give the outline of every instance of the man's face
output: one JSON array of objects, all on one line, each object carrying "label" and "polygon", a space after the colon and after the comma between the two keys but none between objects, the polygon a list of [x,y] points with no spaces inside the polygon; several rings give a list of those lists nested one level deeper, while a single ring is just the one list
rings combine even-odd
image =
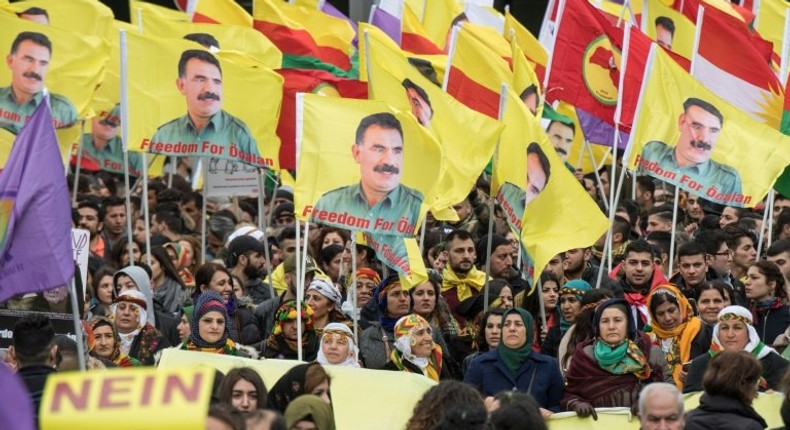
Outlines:
[{"label": "man's face", "polygon": [[541,164],[538,155],[530,152],[527,156],[527,167],[528,175],[527,179],[526,202],[528,204],[545,188],[547,181],[546,173]]},{"label": "man's face", "polygon": [[738,214],[737,210],[731,207],[725,207],[722,212],[719,222],[720,228],[723,228],[730,225],[734,225],[738,222],[740,218]]},{"label": "man's face", "polygon": [[246,260],[244,270],[244,275],[251,279],[255,279],[263,277],[266,273],[266,259],[264,253],[259,252],[250,252],[246,253]]},{"label": "man's face", "polygon": [[203,119],[207,119],[221,110],[222,89],[222,77],[219,69],[213,64],[200,60],[196,58],[192,58],[186,63],[185,74],[184,78],[180,77],[176,80],[178,91],[185,96],[188,108],[189,114],[195,118]]},{"label": "man's face", "polygon": [[403,159],[403,141],[398,131],[394,129],[384,128],[377,125],[371,125],[365,132],[362,142],[352,146],[352,153],[356,162],[360,165],[361,175],[361,182],[364,189],[380,193],[387,193],[397,187],[400,181]]},{"label": "man's face", "polygon": [[645,231],[646,235],[656,231],[671,232],[672,228],[672,222],[661,218],[658,214],[648,215],[648,223]]},{"label": "man's face", "polygon": [[111,140],[117,136],[118,131],[118,127],[107,124],[95,117],[92,121],[92,134],[94,138],[102,140]]},{"label": "man's face", "polygon": [[29,14],[23,13],[19,15],[19,18],[35,22],[46,25],[49,25],[49,20],[47,16],[43,14]]},{"label": "man's face", "polygon": [[672,47],[673,36],[671,32],[661,25],[656,25],[656,40],[657,44],[671,51]]},{"label": "man's face", "polygon": [[565,252],[565,259],[563,263],[564,267],[564,271],[573,274],[580,273],[584,268],[587,262],[591,258],[591,253],[589,249],[581,248],[575,248]]},{"label": "man's face", "polygon": [[201,209],[198,208],[194,200],[191,200],[181,205],[181,211],[184,213],[194,221],[196,226],[200,226]]},{"label": "man's face", "polygon": [[461,221],[465,220],[472,212],[472,207],[467,198],[463,200],[463,201],[453,206],[453,208],[456,212],[458,216]]},{"label": "man's face", "polygon": [[447,248],[450,266],[453,271],[458,274],[466,274],[472,269],[476,258],[476,253],[474,243],[471,239],[462,240],[457,237],[447,244]]},{"label": "man's face", "polygon": [[690,106],[686,112],[680,115],[678,124],[680,135],[675,152],[678,164],[681,167],[703,163],[709,159],[714,148],[721,130],[721,123],[717,117],[701,108],[697,106]]},{"label": "man's face", "polygon": [[99,220],[98,212],[94,209],[89,207],[78,208],[79,218],[79,222],[78,224],[80,228],[88,230],[90,233],[90,237],[93,238],[96,236],[103,226],[101,220]]},{"label": "man's face", "polygon": [[523,101],[523,102],[530,112],[534,115],[536,114],[537,110],[538,97],[537,93],[531,93],[521,100]]},{"label": "man's face", "polygon": [[685,206],[686,212],[691,219],[696,220],[700,220],[704,217],[704,213],[702,208],[698,197],[693,195],[689,194],[686,200],[686,204]]},{"label": "man's face", "polygon": [[641,427],[642,430],[682,430],[684,426],[684,419],[683,414],[679,410],[677,397],[663,390],[659,390],[651,393],[648,399],[644,402],[645,410],[639,412]]},{"label": "man's face", "polygon": [[779,268],[783,275],[786,281],[790,279],[790,252],[786,251],[781,253],[774,256],[768,256],[767,260],[772,262],[776,264]]},{"label": "man's face", "polygon": [[648,252],[629,252],[625,259],[623,268],[625,273],[626,281],[633,287],[640,290],[646,288],[649,284],[652,276],[653,268],[653,261],[652,254]]},{"label": "man's face", "polygon": [[125,231],[126,217],[125,206],[121,205],[116,206],[107,206],[104,222],[104,226],[112,235],[120,235]]},{"label": "man's face", "polygon": [[412,108],[412,112],[417,119],[419,123],[425,127],[428,127],[433,114],[432,109],[414,88],[409,88],[405,90]]},{"label": "man's face", "polygon": [[547,134],[560,158],[564,161],[566,161],[572,144],[573,144],[574,132],[572,128],[567,125],[554,121],[547,130]]},{"label": "man's face", "polygon": [[790,210],[790,199],[780,198],[782,199],[776,199],[774,203],[773,218],[775,224],[778,219],[779,215],[785,210]]},{"label": "man's face", "polygon": [[510,274],[510,269],[513,263],[512,252],[512,246],[508,243],[496,247],[492,252],[490,258],[490,267],[489,274],[493,277],[504,278],[508,278]]},{"label": "man's face", "polygon": [[15,54],[9,54],[7,57],[7,63],[12,75],[12,86],[15,93],[19,96],[23,95],[32,96],[42,90],[51,56],[50,51],[44,46],[35,43],[29,40],[26,40],[20,43]]},{"label": "man's face", "polygon": [[548,263],[545,269],[545,271],[553,273],[558,279],[562,280],[564,277],[564,261],[561,255],[559,254],[553,257]]},{"label": "man's face", "polygon": [[716,254],[712,256],[711,260],[709,265],[716,270],[718,274],[723,275],[728,275],[730,272],[733,259],[732,253],[727,244],[724,242],[720,244],[720,245]]},{"label": "man's face", "polygon": [[707,262],[704,254],[699,254],[697,255],[679,257],[679,270],[682,277],[687,286],[692,287],[699,285],[704,281],[708,268]]},{"label": "man's face", "polygon": [[281,259],[284,261],[296,253],[296,239],[283,239],[280,243]]},{"label": "man's face", "polygon": [[757,253],[753,240],[749,237],[741,237],[738,242],[738,245],[733,253],[733,263],[738,267],[745,269],[755,262]]}]

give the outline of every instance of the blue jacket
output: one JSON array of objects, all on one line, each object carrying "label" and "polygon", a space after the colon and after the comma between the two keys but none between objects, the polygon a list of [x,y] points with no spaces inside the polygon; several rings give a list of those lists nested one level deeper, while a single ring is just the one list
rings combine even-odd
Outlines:
[{"label": "blue jacket", "polygon": [[560,411],[560,401],[563,395],[564,384],[557,360],[549,356],[532,352],[527,360],[513,376],[495,349],[481,355],[472,362],[463,381],[474,386],[485,396],[493,396],[500,392],[513,390],[527,392],[534,374],[530,393],[543,408],[556,412]]}]

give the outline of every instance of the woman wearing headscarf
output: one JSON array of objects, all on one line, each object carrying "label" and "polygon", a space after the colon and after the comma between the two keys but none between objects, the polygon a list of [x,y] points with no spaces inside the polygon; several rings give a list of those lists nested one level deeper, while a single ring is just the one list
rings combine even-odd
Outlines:
[{"label": "woman wearing headscarf", "polygon": [[[284,303],[280,306],[275,314],[275,326],[272,333],[262,346],[261,355],[266,358],[289,359],[298,360],[298,342],[302,342],[302,361],[314,361],[317,356],[319,345],[319,338],[313,327],[313,310],[303,302],[301,306],[301,316],[297,318],[296,301],[292,300]],[[297,323],[302,324],[301,339],[298,338]]]},{"label": "woman wearing headscarf", "polygon": [[119,367],[132,367],[141,366],[140,361],[121,352],[121,339],[113,322],[106,318],[102,317],[95,317],[90,320],[90,325],[93,336],[93,339],[89,339],[89,353],[97,357],[101,357],[111,361]]},{"label": "woman wearing headscarf", "polygon": [[519,390],[532,395],[545,410],[558,411],[563,392],[563,381],[556,359],[533,351],[534,326],[532,316],[522,308],[513,308],[504,313],[501,339],[496,349],[483,354],[471,364],[464,378],[464,382],[470,383],[480,391],[483,396],[491,396],[503,391]]},{"label": "woman wearing headscarf", "polygon": [[[381,278],[375,270],[366,267],[362,268],[358,268],[356,274],[356,303],[353,302],[351,294],[354,290],[350,284],[354,278],[350,276],[348,280],[349,284],[345,289],[348,292],[347,299],[342,305],[343,312],[351,319],[355,315],[359,316],[360,310],[365,307],[372,297],[377,285],[381,282]],[[356,310],[354,307],[356,304]]]},{"label": "woman wearing headscarf", "polygon": [[759,360],[762,366],[762,373],[760,381],[760,390],[764,391],[768,389],[777,390],[781,389],[781,380],[788,367],[789,363],[772,348],[763,343],[753,325],[753,314],[747,309],[740,306],[729,306],[719,311],[718,322],[713,329],[712,341],[708,353],[695,358],[691,363],[683,390],[684,393],[703,390],[703,377],[712,357],[717,355],[724,351],[746,351]]},{"label": "woman wearing headscarf", "polygon": [[420,374],[438,382],[440,378],[448,376],[446,372],[442,375],[443,367],[441,348],[433,341],[431,325],[422,317],[416,314],[410,314],[399,319],[394,328],[395,341],[394,348],[391,353],[390,360],[383,369],[389,370],[402,371]]},{"label": "woman wearing headscarf", "polygon": [[581,311],[581,301],[584,294],[592,289],[589,283],[581,279],[577,279],[566,282],[560,290],[559,297],[559,301],[560,317],[559,324],[550,328],[545,340],[541,346],[541,353],[557,358],[559,345],[563,337],[568,330],[575,322],[578,315]]},{"label": "woman wearing headscarf", "polygon": [[636,407],[638,395],[642,386],[651,382],[668,382],[673,379],[659,347],[654,348],[646,334],[637,331],[630,310],[628,302],[623,298],[610,299],[598,306],[593,322],[594,338],[577,345],[570,364],[565,375],[567,382],[562,400],[563,409],[575,411],[581,418],[591,415],[596,418],[595,407]]},{"label": "woman wearing headscarf", "polygon": [[127,290],[120,293],[111,307],[112,320],[116,325],[120,338],[120,349],[122,353],[138,360],[144,365],[153,365],[155,361],[155,354],[160,350],[170,346],[168,340],[152,324],[148,323],[148,313],[144,294],[135,290]]},{"label": "woman wearing headscarf", "polygon": [[258,345],[261,341],[261,334],[256,320],[251,310],[240,305],[233,291],[233,279],[228,269],[217,263],[207,263],[200,266],[195,274],[196,286],[193,297],[195,301],[200,293],[211,290],[217,292],[221,297],[227,311],[231,326],[230,337],[236,342],[243,345]]},{"label": "woman wearing headscarf", "polygon": [[193,315],[191,323],[189,340],[182,344],[180,349],[228,355],[237,355],[237,348],[234,342],[229,338],[231,327],[226,308],[221,296],[217,292],[210,290],[198,296],[193,309]]},{"label": "woman wearing headscarf", "polygon": [[382,281],[374,291],[373,298],[380,313],[378,321],[371,322],[369,326],[359,334],[360,349],[364,367],[371,369],[381,369],[387,364],[394,344],[394,325],[402,317],[408,314],[412,307],[412,302],[408,291],[403,290],[397,275],[393,275]]},{"label": "woman wearing headscarf", "polygon": [[113,300],[115,300],[121,292],[128,290],[134,290],[140,292],[144,295],[145,299],[147,314],[147,322],[159,330],[168,340],[171,345],[175,345],[180,342],[177,329],[178,319],[172,314],[166,312],[159,302],[154,302],[149,274],[140,266],[129,266],[116,271],[113,277]]},{"label": "woman wearing headscarf", "polygon": [[316,360],[319,363],[323,365],[335,365],[353,367],[360,367],[359,358],[359,348],[355,345],[353,334],[347,325],[340,323],[330,323],[324,327],[321,337],[320,348]]},{"label": "woman wearing headscarf", "polygon": [[328,323],[338,323],[346,321],[346,317],[340,310],[342,298],[340,291],[334,284],[329,281],[318,278],[311,281],[305,293],[305,300],[307,304],[313,311],[313,326],[319,333]]},{"label": "woman wearing headscarf", "polygon": [[570,327],[561,340],[558,350],[558,359],[562,373],[565,375],[570,364],[574,352],[577,345],[594,338],[593,319],[598,306],[615,296],[610,289],[604,288],[599,288],[588,291],[582,298],[580,305],[580,312],[576,318],[576,322]]},{"label": "woman wearing headscarf", "polygon": [[[335,430],[335,425],[333,411],[330,405],[323,401],[318,396],[312,395],[303,395],[291,402],[286,409],[284,416],[288,430],[299,430],[303,428],[309,428],[317,430]],[[307,423],[307,427],[300,426]]]},{"label": "woman wearing headscarf", "polygon": [[180,241],[178,242],[170,242],[163,245],[163,247],[167,252],[173,265],[177,271],[184,286],[190,291],[195,287],[195,280],[193,275],[188,266],[189,262],[189,256],[182,245]]},{"label": "woman wearing headscarf", "polygon": [[677,388],[682,389],[687,375],[683,367],[696,357],[703,354],[709,349],[711,340],[710,328],[704,325],[701,319],[695,316],[691,305],[686,298],[677,288],[670,284],[662,284],[652,290],[647,299],[647,307],[651,322],[645,329],[653,344],[661,348],[671,372]]},{"label": "woman wearing headscarf", "polygon": [[296,365],[287,371],[274,385],[268,394],[267,401],[267,407],[283,413],[291,402],[302,395],[309,394],[315,395],[322,399],[326,404],[331,404],[330,386],[331,380],[323,367],[318,363],[306,363]]}]

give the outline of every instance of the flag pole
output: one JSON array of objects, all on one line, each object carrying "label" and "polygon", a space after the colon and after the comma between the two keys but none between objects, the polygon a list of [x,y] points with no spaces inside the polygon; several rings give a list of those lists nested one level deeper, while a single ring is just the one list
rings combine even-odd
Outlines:
[{"label": "flag pole", "polygon": [[790,9],[787,9],[785,16],[784,32],[782,41],[781,52],[780,81],[786,85],[787,76],[788,72],[788,49],[790,49]]},{"label": "flag pole", "polygon": [[127,37],[125,29],[120,29],[119,39],[120,49],[120,85],[121,131],[121,136],[123,153],[125,193],[125,203],[128,245],[128,249],[130,266],[134,266],[133,249],[133,223],[130,196],[133,190],[130,188],[128,147],[129,131],[128,86],[128,56]]},{"label": "flag pole", "polygon": [[[769,210],[774,204],[775,192],[773,188],[769,192],[766,199],[766,205],[765,207],[757,245],[757,257],[759,258],[762,253],[763,248],[763,244],[765,237],[765,232],[768,220]],[[768,244],[770,247],[770,240],[768,240]]]},{"label": "flag pole", "polygon": [[356,242],[357,232],[352,229],[351,234],[353,247],[352,264],[352,268],[351,285],[346,294],[351,296],[352,308],[353,331],[355,344],[358,345],[359,314],[357,307],[357,272],[356,249]]},{"label": "flag pole", "polygon": [[[202,225],[201,234],[201,264],[205,264],[206,260],[207,246],[206,247],[207,237],[207,201],[208,197],[206,194],[206,180],[208,172],[208,163],[200,163],[203,171],[203,188],[202,186],[203,195],[201,213],[201,221]],[[202,161],[203,157],[199,157],[199,160]]]},{"label": "flag pole", "polygon": [[82,161],[83,147],[82,139],[84,132],[85,121],[86,120],[82,119],[80,128],[81,128],[80,136],[77,142],[77,156],[75,172],[72,187],[73,187],[72,194],[72,206],[76,206],[77,200],[78,189],[80,174],[80,170]]},{"label": "flag pole", "polygon": [[595,168],[595,159],[593,154],[592,149],[588,141],[585,138],[583,141],[583,145],[587,150],[589,156],[591,160],[593,166],[594,176],[596,177],[597,185],[601,193],[602,200],[606,209],[609,210],[610,206],[609,201],[602,183],[599,172]]},{"label": "flag pole", "polygon": [[146,262],[149,267],[151,266],[151,257],[150,253],[151,249],[150,230],[150,211],[148,199],[148,172],[147,174],[148,166],[147,167],[148,159],[148,153],[144,151],[143,155],[144,159],[143,168],[143,189],[141,199],[144,215],[144,221],[146,258]]},{"label": "flag pole", "polygon": [[76,280],[76,276],[73,276],[70,282],[71,287],[70,296],[72,311],[72,315],[76,337],[77,349],[77,356],[79,368],[82,372],[86,370],[85,356],[83,336],[83,329],[80,317],[79,316],[79,305],[77,299]]},{"label": "flag pole", "polygon": [[676,238],[677,226],[678,205],[679,195],[679,188],[677,185],[675,189],[673,207],[672,225],[671,234],[670,247],[668,259],[669,259],[669,264],[668,268],[667,279],[671,277],[673,272],[674,254]]},{"label": "flag pole", "polygon": [[[265,255],[267,271],[267,275],[271,278],[274,267],[271,260],[268,236],[266,218],[264,213],[265,211],[265,169],[258,169],[258,183],[259,187],[258,202],[258,222],[260,230],[263,232],[263,236],[265,251]],[[274,288],[270,278],[269,286],[269,290],[272,298],[276,296]]]},{"label": "flag pole", "polygon": [[447,50],[448,54],[447,63],[444,77],[442,85],[442,90],[446,92],[449,81],[449,77],[450,75],[452,62],[455,52],[458,34],[460,30],[460,25],[455,25],[452,29],[450,44]]},{"label": "flag pole", "polygon": [[[544,42],[544,38],[551,37],[549,25],[551,20],[551,16],[556,0],[549,0],[538,34],[538,38],[540,42]],[[557,26],[555,26],[554,31],[556,35]],[[546,47],[545,42],[543,47]],[[558,15],[559,17],[559,10]],[[548,57],[551,58],[551,56]]]},{"label": "flag pole", "polygon": [[[490,260],[492,244],[494,212],[495,208],[494,203],[494,199],[489,199],[488,205],[489,211],[489,218],[487,234],[487,238],[485,270],[484,297],[483,310],[485,313],[488,309],[490,289],[490,266],[491,262]],[[506,83],[501,84],[499,107],[498,119],[501,123],[504,116],[507,100],[507,91],[508,87]],[[497,159],[499,142],[497,142],[493,159],[495,164]],[[496,166],[492,166],[492,170],[493,172]]]},{"label": "flag pole", "polygon": [[[772,243],[773,235],[773,222],[775,214],[775,211],[774,204],[773,200],[775,200],[775,196],[774,194],[774,199],[772,199],[771,206],[766,210],[770,209],[770,213],[768,219],[768,228],[767,226],[768,233],[767,231],[768,237],[768,244],[769,248]],[[774,191],[773,188],[772,191]]]},{"label": "flag pole", "polygon": [[302,337],[303,333],[301,329],[301,311],[302,301],[304,297],[304,292],[305,288],[304,281],[304,275],[306,271],[306,264],[308,243],[310,222],[305,220],[304,243],[301,250],[296,250],[301,254],[298,260],[302,268],[302,276],[300,276],[298,280],[301,286],[301,287],[297,289],[297,315],[299,319],[299,323],[297,325],[297,329],[300,331],[297,333],[298,343],[298,360],[302,362],[303,358]]},{"label": "flag pole", "polygon": [[[554,29],[554,33],[551,39],[552,41],[552,48],[556,43],[556,39],[559,32],[563,14],[564,14],[565,0],[559,0],[560,2],[558,11],[556,24]],[[545,71],[543,84],[544,94],[548,93],[548,85],[551,69],[553,62],[553,55],[549,55]],[[551,9],[553,5],[556,0],[550,0],[549,6],[547,9],[547,15],[550,19]],[[546,19],[544,19],[544,26],[546,22]],[[543,30],[541,28],[541,33]]]},{"label": "flag pole", "polygon": [[304,275],[303,274],[304,268],[301,263],[301,254],[300,249],[301,245],[301,224],[300,220],[296,219],[296,246],[295,263],[296,278],[295,282],[296,286],[296,317],[297,339],[297,358],[300,362],[303,356],[302,343],[302,334],[301,301],[301,294]]}]

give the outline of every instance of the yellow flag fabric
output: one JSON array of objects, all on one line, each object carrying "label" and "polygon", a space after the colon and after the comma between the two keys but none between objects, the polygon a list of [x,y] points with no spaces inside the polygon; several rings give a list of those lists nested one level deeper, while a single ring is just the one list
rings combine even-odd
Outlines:
[{"label": "yellow flag fabric", "polygon": [[418,20],[418,22],[422,23],[425,12],[425,6],[427,2],[424,0],[405,0],[404,10],[409,8],[412,13]]},{"label": "yellow flag fabric", "polygon": [[100,2],[92,0],[71,0],[67,1],[57,0],[27,0],[8,4],[4,7],[11,11],[18,13],[32,7],[37,7],[46,10],[49,17],[49,25],[55,27],[76,32],[83,35],[91,35],[104,37],[112,27],[113,15],[112,10]]},{"label": "yellow flag fabric", "polygon": [[391,235],[387,235],[364,233],[365,244],[375,250],[377,258],[398,273],[401,284],[404,290],[408,290],[427,281],[428,277],[422,256],[420,252],[419,245],[414,237],[402,237]]},{"label": "yellow flag fabric", "polygon": [[[582,133],[574,133],[574,137],[568,155],[567,160],[573,167],[580,168],[586,174],[598,169],[598,166],[604,158],[607,160],[604,164],[611,164],[611,160],[610,147],[598,144],[590,143],[592,149],[594,160],[591,160],[588,152],[584,147],[584,137]],[[555,111],[573,120],[574,124],[575,130],[581,130],[581,126],[574,106],[561,100],[555,109]],[[581,164],[578,163],[581,157]]]},{"label": "yellow flag fabric", "polygon": [[721,204],[743,207],[752,207],[762,200],[776,180],[790,162],[790,138],[764,124],[758,123],[747,114],[731,105],[707,89],[678,65],[662,50],[654,46],[651,51],[652,63],[647,65],[650,75],[644,82],[627,153],[628,167],[661,179],[691,193]]},{"label": "yellow flag fabric", "polygon": [[[42,430],[73,428],[92,430],[106,428],[106,423],[111,422],[114,429],[126,430],[146,428],[204,428],[215,375],[213,368],[204,365],[178,368],[129,368],[84,372],[61,372],[50,375],[47,380],[39,412]],[[186,410],[190,413],[172,413]]]},{"label": "yellow flag fabric", "polygon": [[[81,128],[81,121],[67,128],[56,129],[56,133],[64,165],[69,161],[75,145],[79,139]],[[16,136],[7,130],[0,128],[0,171],[4,168],[15,140]]]},{"label": "yellow flag fabric", "polygon": [[91,101],[90,107],[98,118],[104,118],[120,101],[120,29],[124,29],[128,32],[137,32],[137,27],[121,21],[113,20],[112,25],[105,38],[109,46],[109,52],[105,74]]},{"label": "yellow flag fabric", "polygon": [[[52,44],[51,60],[43,77],[44,84],[52,96],[62,96],[72,103],[81,118],[93,116],[90,105],[95,90],[102,81],[109,55],[109,46],[101,37],[85,35],[76,32],[42,24],[3,14],[0,17],[0,47],[5,48],[4,55],[9,54],[12,43],[19,33],[27,31],[45,34]],[[12,82],[11,71],[8,67],[1,67],[0,72],[0,86],[4,87]]]},{"label": "yellow flag fabric", "polygon": [[522,100],[527,99],[525,102],[529,104],[527,108],[538,118],[542,118],[543,107],[545,98],[541,90],[541,84],[533,68],[528,62],[516,38],[511,38],[511,44],[513,68],[513,87]]},{"label": "yellow flag fabric", "polygon": [[[364,49],[369,39],[368,51],[372,76],[369,97],[381,100],[402,111],[411,111],[415,118],[437,137],[441,145],[445,168],[442,172],[437,189],[437,198],[431,205],[436,211],[453,206],[465,199],[474,185],[477,178],[490,160],[503,127],[496,121],[466,107],[426,79],[410,64],[402,51],[380,29],[362,23],[360,29],[368,35],[360,41]],[[468,138],[471,134],[475,136],[475,150],[468,150]]]},{"label": "yellow flag fabric", "polygon": [[[646,0],[647,8],[643,10],[641,30],[653,40],[657,41],[657,35],[660,31],[662,38],[659,44],[667,40],[671,43],[666,47],[672,51],[688,59],[692,58],[696,33],[696,25],[683,14],[666,5],[660,0]],[[665,27],[668,22],[674,25],[674,34],[670,35]],[[663,21],[666,25],[660,25]]]},{"label": "yellow flag fabric", "polygon": [[195,0],[197,3],[194,14],[192,18],[192,22],[200,22],[220,24],[229,24],[252,27],[252,17],[243,9],[241,5],[234,0]]},{"label": "yellow flag fabric", "polygon": [[[450,38],[450,33],[453,22],[461,20],[461,15],[464,11],[463,3],[454,0],[432,0],[425,3],[422,24],[429,38],[441,49],[447,50],[447,45]],[[414,12],[419,18],[420,15]]]},{"label": "yellow flag fabric", "polygon": [[443,168],[441,148],[429,131],[420,126],[411,113],[401,112],[384,102],[344,99],[308,94],[297,94],[297,173],[294,193],[296,218],[346,229],[384,235],[413,236],[434,198],[440,173]]},{"label": "yellow flag fabric", "polygon": [[790,6],[788,3],[782,0],[759,0],[759,9],[755,18],[755,25],[761,36],[765,39],[773,43],[773,51],[777,56],[781,57],[781,52],[783,41],[785,17]]},{"label": "yellow flag fabric", "polygon": [[[571,249],[591,246],[609,227],[608,221],[597,205],[560,159],[542,128],[538,119],[533,117],[515,92],[507,88],[503,121],[507,127],[499,146],[496,166],[499,188],[496,192],[501,201],[509,202],[508,207],[502,206],[509,221],[520,221],[522,243],[533,260],[536,271],[540,272],[554,255]],[[524,216],[518,218],[522,211]]]},{"label": "yellow flag fabric", "polygon": [[142,33],[146,35],[168,38],[182,39],[185,35],[197,33],[209,34],[215,37],[219,43],[218,47],[223,51],[238,51],[251,55],[259,62],[272,69],[279,69],[282,65],[282,54],[279,49],[260,32],[250,27],[234,25],[199,23],[193,23],[168,19],[150,9],[141,9],[139,14],[133,13],[136,20],[142,20]]},{"label": "yellow flag fabric", "polygon": [[543,70],[538,74],[540,78],[545,71],[548,61],[548,53],[541,43],[519,22],[508,12],[505,16],[504,38],[509,41],[515,39],[533,67],[536,71]]},{"label": "yellow flag fabric", "polygon": [[492,27],[465,22],[463,24],[464,29],[469,31],[470,34],[496,54],[507,62],[510,61],[512,54],[512,50],[509,41],[500,33]]},{"label": "yellow flag fabric", "polygon": [[161,6],[141,0],[130,0],[130,6],[131,20],[132,24],[136,25],[138,21],[138,14],[140,10],[154,13],[165,19],[180,21],[189,21],[190,19],[187,13]]},{"label": "yellow flag fabric", "polygon": [[[282,95],[282,77],[261,64],[257,67],[238,64],[225,58],[222,52],[213,55],[191,41],[160,38],[128,33],[130,129],[128,146],[130,150],[185,156],[207,156],[229,159],[260,167],[277,169],[279,139],[275,133]],[[184,51],[205,53],[208,57],[188,60],[185,79],[179,78],[178,63]],[[211,118],[202,131],[195,134],[194,115]],[[218,94],[219,100],[199,99],[209,93]],[[190,71],[190,65],[206,68],[199,73]],[[221,72],[207,60],[212,58],[221,65]],[[204,76],[211,76],[211,87],[202,87],[209,82]],[[250,97],[254,97],[256,103],[249,103]]]},{"label": "yellow flag fabric", "polygon": [[[429,378],[409,372],[385,372],[374,370],[330,365],[323,368],[332,376],[331,393],[336,429],[359,429],[400,430],[404,428],[412,414],[414,406],[428,389],[437,384]],[[271,388],[290,368],[302,363],[295,360],[279,360],[275,359],[257,360],[180,350],[169,348],[164,351],[158,368],[165,370],[189,368],[197,366],[210,366],[224,373],[233,368],[247,366],[254,368],[259,374],[267,387]],[[385,387],[372,396],[368,390],[359,387]]]}]

